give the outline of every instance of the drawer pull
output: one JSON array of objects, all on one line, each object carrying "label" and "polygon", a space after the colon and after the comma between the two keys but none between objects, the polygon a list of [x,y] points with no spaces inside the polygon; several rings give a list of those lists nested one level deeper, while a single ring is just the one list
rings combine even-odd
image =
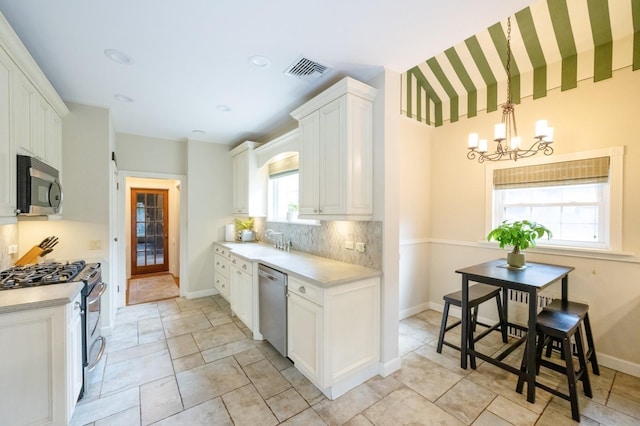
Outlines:
[{"label": "drawer pull", "polygon": [[247,269],[247,265],[245,263],[244,265],[243,263],[242,268],[246,270]]},{"label": "drawer pull", "polygon": [[300,286],[298,290],[301,294],[306,294],[306,288],[304,286]]},{"label": "drawer pull", "polygon": [[236,263],[236,259],[233,259],[232,262],[235,266]]}]

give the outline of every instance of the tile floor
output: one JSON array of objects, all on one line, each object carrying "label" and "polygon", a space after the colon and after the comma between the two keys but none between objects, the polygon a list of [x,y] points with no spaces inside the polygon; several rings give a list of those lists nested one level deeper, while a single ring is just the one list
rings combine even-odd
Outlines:
[{"label": "tile floor", "polygon": [[[72,420],[72,425],[277,425],[399,425],[403,424],[478,425],[572,425],[569,403],[538,389],[536,403],[532,404],[515,392],[516,377],[487,363],[479,363],[476,371],[459,369],[459,352],[445,347],[443,354],[437,354],[435,348],[441,313],[427,310],[400,322],[401,369],[386,378],[376,377],[333,401],[327,399],[284,358],[267,343],[250,340],[248,329],[231,314],[228,303],[218,295],[194,300],[180,298],[126,307],[119,310],[114,331],[108,342],[108,352],[92,376],[92,382],[84,399],[79,402]],[[640,379],[601,366],[601,376],[592,375],[593,399],[580,397],[581,423],[589,425],[640,425]],[[482,349],[488,352],[499,349],[502,345],[498,334],[482,340]],[[544,371],[539,378],[548,384],[562,386],[562,376]],[[508,361],[518,366],[520,351],[508,357]],[[458,340],[453,329],[447,336]]]}]

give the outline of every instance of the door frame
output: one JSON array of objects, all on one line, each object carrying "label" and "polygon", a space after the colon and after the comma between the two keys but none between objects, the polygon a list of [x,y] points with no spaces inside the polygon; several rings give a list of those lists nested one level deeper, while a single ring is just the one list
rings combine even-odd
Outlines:
[{"label": "door frame", "polygon": [[[158,273],[171,272],[170,265],[173,254],[170,249],[171,226],[170,225],[173,218],[170,212],[170,193],[172,190],[168,188],[154,188],[142,187],[135,181],[135,187],[127,188],[131,195],[129,208],[130,230],[129,238],[130,254],[131,276],[152,273]],[[138,221],[137,214],[137,203],[134,207],[134,193],[139,194],[148,194],[163,195],[162,202],[162,215],[163,233],[162,238],[163,260],[163,264],[155,263],[152,265],[138,265],[137,228]],[[146,248],[146,239],[145,242],[145,264],[147,259]],[[157,250],[156,244],[157,240],[154,243],[154,251]],[[139,269],[147,270],[142,273]],[[157,238],[157,233],[152,235]],[[135,243],[135,250],[133,248]]]},{"label": "door frame", "polygon": [[128,239],[127,221],[126,219],[129,212],[127,208],[127,199],[130,198],[130,186],[127,185],[128,178],[174,180],[179,182],[179,252],[177,255],[180,280],[180,296],[183,297],[189,293],[187,239],[187,202],[188,198],[187,185],[187,179],[186,175],[141,172],[137,171],[119,170],[118,179],[119,186],[122,190],[118,192],[118,216],[119,220],[117,234],[118,240],[126,243],[117,245],[117,258],[113,260],[118,263],[118,282],[122,284],[118,296],[118,307],[122,307],[126,306],[126,295],[128,283],[127,256]]}]

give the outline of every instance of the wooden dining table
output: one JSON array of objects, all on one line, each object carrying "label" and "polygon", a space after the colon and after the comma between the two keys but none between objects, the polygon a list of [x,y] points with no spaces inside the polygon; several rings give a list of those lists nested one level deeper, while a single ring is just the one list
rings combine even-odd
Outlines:
[{"label": "wooden dining table", "polygon": [[[527,385],[527,399],[531,404],[535,402],[536,359],[535,354],[537,308],[537,296],[538,292],[556,282],[561,281],[561,295],[563,303],[568,300],[568,275],[575,267],[541,263],[527,262],[525,268],[515,268],[508,266],[505,259],[499,259],[459,269],[454,272],[462,274],[462,298],[461,307],[462,311],[461,356],[461,368],[466,369],[468,357],[472,359],[472,368],[475,368],[475,357],[476,357],[518,375],[524,374]],[[503,309],[508,325],[517,329],[527,331],[523,337],[516,340],[497,354],[490,356],[470,347],[469,342],[469,316],[468,301],[469,281],[503,287]],[[528,294],[528,321],[526,327],[508,321],[508,290],[518,290]],[[518,369],[506,363],[502,360],[526,340],[527,355],[526,371],[522,372]]]}]

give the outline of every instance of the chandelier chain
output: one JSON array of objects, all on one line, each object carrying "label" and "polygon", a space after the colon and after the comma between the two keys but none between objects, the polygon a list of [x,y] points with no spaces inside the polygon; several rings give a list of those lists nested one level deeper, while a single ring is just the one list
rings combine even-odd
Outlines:
[{"label": "chandelier chain", "polygon": [[506,42],[507,52],[506,67],[505,67],[507,75],[507,103],[511,105],[511,75],[510,71],[511,53],[510,43],[511,37],[511,24],[510,17],[508,17],[507,22],[507,38]]},{"label": "chandelier chain", "polygon": [[511,62],[512,58],[511,45],[511,17],[507,17],[506,47],[506,60],[504,64],[507,77],[507,98],[506,103],[502,105],[502,122],[495,126],[495,136],[494,140],[497,144],[495,151],[491,152],[487,149],[487,139],[480,139],[477,133],[470,134],[469,138],[467,158],[472,159],[478,158],[478,162],[508,160],[516,161],[520,158],[530,157],[540,152],[550,156],[553,152],[553,128],[547,126],[546,120],[536,121],[536,131],[533,144],[529,148],[521,147],[521,139],[518,135],[515,113],[515,106],[512,102],[511,79]]}]

